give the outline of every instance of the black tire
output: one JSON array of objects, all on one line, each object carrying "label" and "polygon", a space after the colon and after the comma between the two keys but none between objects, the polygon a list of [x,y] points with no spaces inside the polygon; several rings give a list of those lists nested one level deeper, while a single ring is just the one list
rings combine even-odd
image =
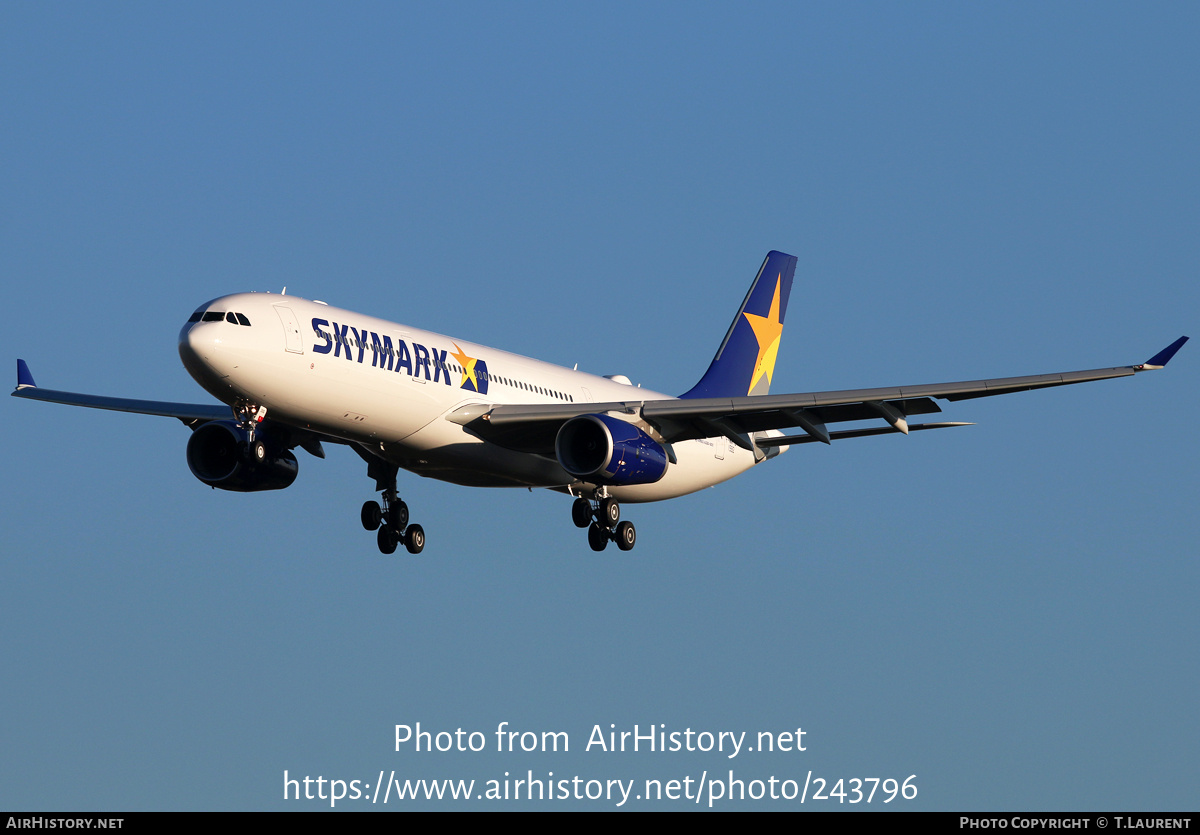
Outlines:
[{"label": "black tire", "polygon": [[408,525],[410,515],[408,506],[401,500],[397,500],[397,502],[390,507],[388,513],[388,520],[390,525],[398,531],[404,531]]},{"label": "black tire", "polygon": [[368,501],[363,504],[361,512],[361,519],[364,529],[368,531],[374,531],[379,529],[382,519],[382,512],[378,503],[374,501]]},{"label": "black tire", "polygon": [[383,554],[388,555],[392,554],[396,551],[398,544],[398,538],[396,532],[390,527],[385,525],[378,528],[377,541],[379,549]]},{"label": "black tire", "polygon": [[633,524],[627,520],[618,524],[614,532],[613,537],[621,551],[629,551],[633,549],[636,543],[636,531]]},{"label": "black tire", "polygon": [[592,511],[590,503],[587,499],[581,498],[577,498],[572,505],[571,512],[573,523],[580,528],[586,528],[591,524],[592,518]]},{"label": "black tire", "polygon": [[604,499],[600,502],[598,522],[610,529],[616,526],[620,519],[620,505],[612,496]]},{"label": "black tire", "polygon": [[265,445],[261,439],[256,439],[249,443],[247,453],[251,463],[258,464],[264,461],[266,457],[266,450]]},{"label": "black tire", "polygon": [[595,552],[603,551],[606,547],[610,537],[608,529],[597,523],[593,523],[588,529],[587,535],[589,545]]},{"label": "black tire", "polygon": [[404,534],[404,543],[407,550],[412,554],[420,554],[425,545],[425,537],[422,526],[415,524],[408,527]]}]

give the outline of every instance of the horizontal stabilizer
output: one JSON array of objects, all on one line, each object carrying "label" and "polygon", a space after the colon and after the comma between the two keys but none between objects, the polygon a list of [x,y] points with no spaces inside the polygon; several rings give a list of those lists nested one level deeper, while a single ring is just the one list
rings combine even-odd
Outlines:
[{"label": "horizontal stabilizer", "polygon": [[[890,426],[864,429],[835,431],[829,433],[830,441],[835,440],[889,434],[902,433],[901,429]],[[798,445],[804,443],[811,443],[821,439],[806,435],[760,438],[755,440],[756,445],[761,448]],[[964,422],[939,422],[933,423],[907,425],[908,432],[932,429],[950,428],[975,424]]]}]

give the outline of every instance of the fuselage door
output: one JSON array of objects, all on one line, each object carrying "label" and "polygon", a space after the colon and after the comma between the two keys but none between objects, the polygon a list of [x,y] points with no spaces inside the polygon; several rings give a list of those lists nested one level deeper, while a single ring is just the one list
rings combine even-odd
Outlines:
[{"label": "fuselage door", "polygon": [[273,305],[283,325],[285,336],[285,346],[287,351],[300,354],[304,353],[299,322],[291,308],[283,305]]}]

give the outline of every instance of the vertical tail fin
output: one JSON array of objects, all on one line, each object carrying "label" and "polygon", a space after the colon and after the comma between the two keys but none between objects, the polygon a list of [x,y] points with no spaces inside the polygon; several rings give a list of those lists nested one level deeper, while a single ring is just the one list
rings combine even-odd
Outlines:
[{"label": "vertical tail fin", "polygon": [[725,397],[768,394],[771,382],[797,258],[777,251],[770,251],[767,256],[712,362],[701,380],[680,398]]}]

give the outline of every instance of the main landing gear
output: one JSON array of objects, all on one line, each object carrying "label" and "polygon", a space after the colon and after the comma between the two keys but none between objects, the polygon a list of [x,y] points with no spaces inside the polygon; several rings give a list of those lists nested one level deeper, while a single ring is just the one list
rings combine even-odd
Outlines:
[{"label": "main landing gear", "polygon": [[636,529],[630,521],[620,521],[620,505],[613,497],[603,496],[594,503],[585,498],[576,498],[572,506],[572,520],[577,527],[588,529],[587,534],[589,546],[595,551],[603,551],[610,540],[615,541],[622,551],[631,551],[636,543]]},{"label": "main landing gear", "polygon": [[419,524],[409,524],[409,510],[407,504],[398,497],[396,485],[397,466],[378,460],[368,460],[368,475],[376,479],[376,486],[382,493],[382,505],[374,501],[365,501],[361,511],[361,520],[364,528],[369,531],[377,531],[377,541],[379,549],[383,554],[393,554],[401,542],[410,554],[419,554],[425,546],[425,533]]},{"label": "main landing gear", "polygon": [[380,551],[385,554],[393,554],[402,541],[409,553],[416,554],[423,550],[425,542],[423,528],[417,524],[408,525],[409,512],[406,503],[396,497],[390,502],[385,492],[383,507],[375,501],[368,501],[362,506],[361,517],[364,528],[369,531],[377,529],[377,541]]}]

